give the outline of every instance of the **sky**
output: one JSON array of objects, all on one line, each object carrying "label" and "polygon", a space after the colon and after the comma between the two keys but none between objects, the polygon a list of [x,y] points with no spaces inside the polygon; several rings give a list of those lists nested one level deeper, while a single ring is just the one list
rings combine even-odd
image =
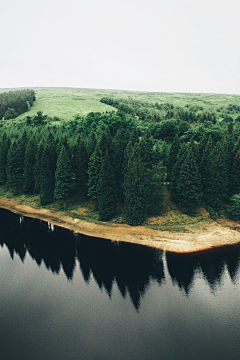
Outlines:
[{"label": "sky", "polygon": [[239,40],[240,30],[238,0],[135,0],[84,0],[0,0],[0,88],[33,87],[66,87],[131,90],[157,92],[209,93],[240,94],[240,51]]}]

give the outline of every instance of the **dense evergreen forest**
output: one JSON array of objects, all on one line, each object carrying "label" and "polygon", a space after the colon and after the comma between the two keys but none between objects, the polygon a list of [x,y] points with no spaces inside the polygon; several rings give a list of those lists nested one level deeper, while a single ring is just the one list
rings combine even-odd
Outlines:
[{"label": "dense evergreen forest", "polygon": [[108,103],[119,110],[106,113],[92,112],[85,116],[77,116],[72,120],[64,120],[54,121],[40,111],[33,117],[28,116],[20,121],[0,121],[0,184],[5,186],[14,194],[39,194],[42,206],[57,199],[65,205],[68,199],[74,198],[91,202],[99,213],[99,219],[103,221],[111,220],[119,211],[124,211],[125,221],[131,225],[143,224],[147,217],[161,214],[164,206],[164,193],[169,192],[172,201],[186,213],[196,214],[199,207],[203,206],[211,213],[227,208],[233,218],[240,218],[240,107],[235,105],[222,108],[216,112],[207,112],[202,108],[190,105],[183,108],[174,106],[170,103],[162,104],[141,103],[130,98],[126,100],[107,98],[101,98],[102,102]]},{"label": "dense evergreen forest", "polygon": [[15,90],[7,92],[0,93],[0,119],[12,119],[23,113],[27,112],[33,104],[35,100],[35,92],[32,90],[28,89],[24,89],[22,90]]}]

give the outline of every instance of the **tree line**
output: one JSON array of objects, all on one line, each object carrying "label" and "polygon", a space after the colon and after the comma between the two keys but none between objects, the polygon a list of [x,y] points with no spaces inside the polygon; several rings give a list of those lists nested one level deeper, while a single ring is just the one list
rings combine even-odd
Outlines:
[{"label": "tree line", "polygon": [[35,96],[35,92],[33,90],[29,89],[24,89],[22,90],[16,90],[0,93],[0,119],[12,119],[29,110],[36,98]]},{"label": "tree line", "polygon": [[[0,146],[0,184],[5,185],[14,194],[22,192],[26,194],[40,194],[41,204],[47,204],[58,198],[64,205],[68,198],[75,197],[92,202],[102,221],[109,221],[123,208],[127,223],[134,225],[142,224],[147,216],[160,214],[163,207],[163,191],[167,187],[172,199],[184,211],[194,214],[201,205],[218,210],[222,208],[235,197],[235,203],[240,200],[240,143],[233,124],[229,123],[227,127],[220,127],[216,125],[192,127],[181,135],[180,126],[176,126],[174,132],[166,131],[167,141],[153,137],[150,126],[143,126],[130,116],[120,111],[107,114],[91,113],[84,117],[77,117],[73,120],[55,125],[37,121],[33,122],[25,121],[0,128],[1,137]],[[162,123],[167,123],[172,120],[166,120]],[[43,117],[42,112],[38,117]]]},{"label": "tree line", "polygon": [[114,137],[111,137],[110,132],[104,131],[97,140],[94,131],[86,138],[78,136],[73,144],[70,144],[66,136],[54,137],[51,131],[47,138],[38,138],[34,135],[25,131],[19,139],[14,138],[10,140],[6,134],[2,134],[0,146],[0,185],[6,184],[7,188],[15,195],[21,192],[25,194],[40,194],[41,204],[51,203],[54,199],[60,199],[64,204],[69,197],[77,196],[81,199],[91,201],[99,212],[100,220],[105,221],[110,220],[116,215],[119,204],[124,204],[126,219],[129,224],[136,225],[143,222],[148,214],[159,208],[162,201],[162,192],[165,169],[153,156],[151,139],[148,133],[140,139],[136,128],[129,134],[125,131],[119,129]]}]

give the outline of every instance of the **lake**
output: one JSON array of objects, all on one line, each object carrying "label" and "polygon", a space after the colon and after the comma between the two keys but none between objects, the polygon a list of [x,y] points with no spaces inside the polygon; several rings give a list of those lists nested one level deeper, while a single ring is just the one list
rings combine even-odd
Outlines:
[{"label": "lake", "polygon": [[239,275],[240,247],[234,247],[188,255],[167,253],[141,246],[86,237],[35,219],[19,216],[8,211],[0,209],[0,272],[0,300],[1,304],[0,325],[0,356],[2,360],[78,360],[105,360],[126,359],[151,360],[212,359],[235,360],[239,358],[240,350],[240,280]]}]

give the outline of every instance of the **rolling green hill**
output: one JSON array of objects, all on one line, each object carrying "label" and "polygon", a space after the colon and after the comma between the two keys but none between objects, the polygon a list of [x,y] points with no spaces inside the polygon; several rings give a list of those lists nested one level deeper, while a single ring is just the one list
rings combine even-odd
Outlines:
[{"label": "rolling green hill", "polygon": [[[102,112],[116,110],[113,107],[100,102],[101,97],[106,97],[126,99],[130,98],[134,101],[140,101],[152,104],[158,103],[160,104],[169,103],[181,107],[196,106],[206,111],[212,111],[220,113],[227,113],[226,108],[231,104],[240,106],[240,95],[208,94],[194,94],[172,93],[130,92],[132,91],[109,90],[66,88],[33,88],[36,93],[36,100],[30,110],[26,113],[19,116],[18,118],[22,118],[27,115],[32,116],[41,111],[51,117],[55,116],[65,120],[71,120],[76,114],[85,115],[90,112]],[[0,89],[0,92],[11,90],[9,89]],[[234,112],[233,118],[239,115]]]}]

